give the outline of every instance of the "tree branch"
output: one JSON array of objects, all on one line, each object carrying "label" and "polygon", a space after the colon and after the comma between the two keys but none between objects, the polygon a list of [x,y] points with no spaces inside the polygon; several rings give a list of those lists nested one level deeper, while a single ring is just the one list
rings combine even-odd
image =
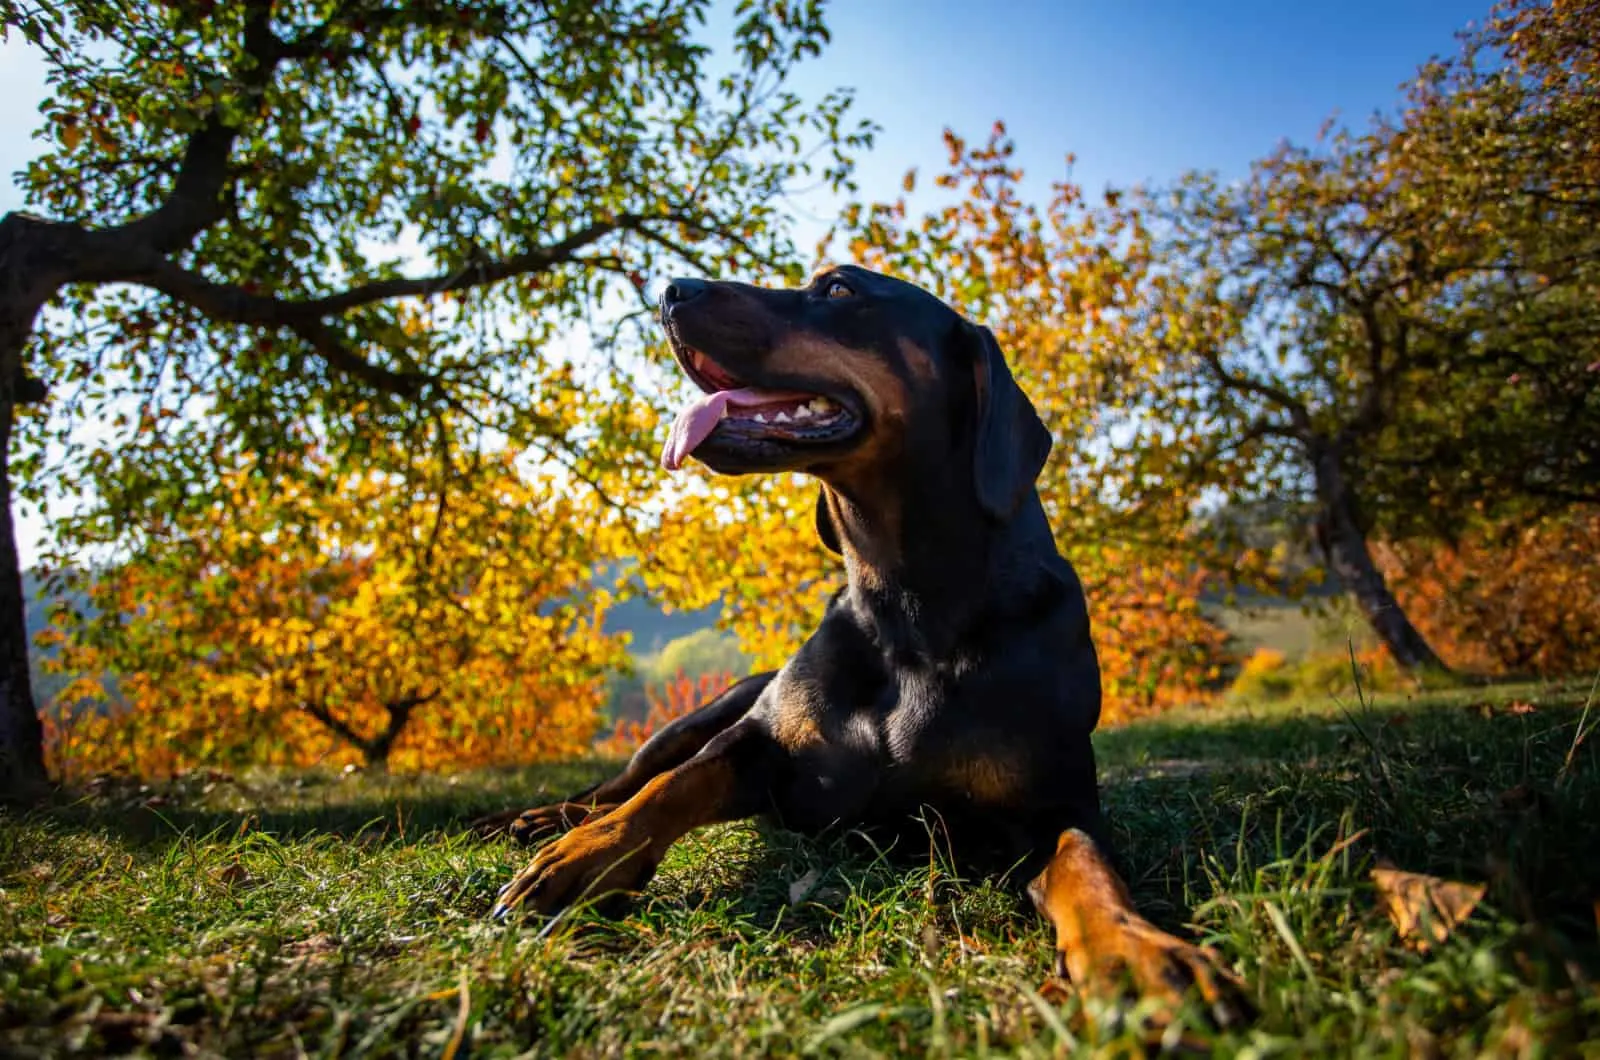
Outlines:
[{"label": "tree branch", "polygon": [[92,234],[98,253],[84,256],[99,259],[102,267],[87,269],[97,281],[134,283],[154,289],[220,322],[289,329],[309,343],[330,366],[385,392],[411,398],[430,380],[425,374],[398,372],[372,363],[350,348],[328,323],[326,319],[370,304],[405,297],[425,297],[480,287],[522,274],[543,271],[573,259],[580,250],[617,231],[635,231],[652,222],[673,220],[672,216],[648,217],[631,214],[593,223],[556,242],[503,259],[481,262],[429,277],[389,279],[362,284],[331,295],[307,299],[289,299],[249,292],[233,284],[214,282],[159,255],[120,247],[109,232]]},{"label": "tree branch", "polygon": [[471,263],[451,272],[420,278],[401,278],[372,282],[321,298],[282,303],[296,314],[320,317],[340,313],[376,302],[405,297],[425,297],[484,286],[530,272],[542,271],[567,261],[578,251],[619,230],[634,230],[651,221],[666,218],[649,218],[631,214],[605,221],[597,221],[557,242],[502,259]]},{"label": "tree branch", "polygon": [[1204,348],[1196,351],[1202,362],[1207,366],[1217,383],[1226,389],[1246,392],[1270,401],[1288,413],[1298,433],[1293,436],[1302,438],[1310,428],[1310,417],[1305,405],[1281,388],[1256,379],[1231,373],[1223,366],[1220,355],[1215,349]]},{"label": "tree branch", "polygon": [[[229,159],[240,130],[226,123],[218,110],[213,111],[187,141],[177,177],[167,198],[151,212],[107,231],[121,238],[149,247],[164,255],[187,246],[197,235],[224,217],[228,209],[225,193],[230,183]],[[266,86],[281,55],[281,43],[269,30],[270,4],[250,2],[244,30],[244,52],[253,65],[233,75],[247,89]]]}]

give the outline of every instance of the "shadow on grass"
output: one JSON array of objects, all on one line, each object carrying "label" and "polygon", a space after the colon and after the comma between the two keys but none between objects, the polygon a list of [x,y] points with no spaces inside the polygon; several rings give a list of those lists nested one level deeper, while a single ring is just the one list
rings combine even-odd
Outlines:
[{"label": "shadow on grass", "polygon": [[[1360,835],[1357,854],[1419,872],[1491,883],[1490,900],[1514,917],[1557,921],[1591,937],[1600,868],[1600,740],[1578,738],[1585,700],[1581,692],[1555,690],[1531,699],[1466,690],[1423,702],[1392,702],[1323,714],[1264,709],[1162,717],[1097,736],[1105,805],[1120,860],[1141,903],[1157,921],[1173,927],[1187,916],[1186,901],[1213,893],[1208,876],[1225,880],[1310,843],[1333,844],[1332,828],[1343,819]],[[290,838],[332,834],[355,841],[403,844],[461,832],[482,813],[548,802],[582,788],[615,768],[614,762],[588,761],[441,776],[308,775],[188,778],[164,785],[115,784],[31,812],[60,834],[91,833],[119,838],[133,857],[158,857],[179,840],[248,829]],[[928,861],[925,850],[879,862],[851,842],[810,843],[758,824],[754,848],[713,878],[721,894],[685,894],[685,901],[731,901],[729,912],[768,924],[793,916],[789,887],[811,867],[837,888],[865,878],[885,887]],[[0,862],[0,876],[20,867]]]},{"label": "shadow on grass", "polygon": [[430,836],[461,833],[477,818],[493,812],[542,804],[582,789],[617,768],[614,762],[591,760],[475,771],[456,775],[396,775],[310,771],[278,774],[259,772],[238,776],[207,770],[164,781],[144,782],[134,778],[104,777],[81,789],[62,789],[48,802],[27,812],[27,818],[48,821],[60,831],[104,833],[152,855],[185,838],[250,831],[269,833],[288,840],[328,834],[356,840],[407,843]]},{"label": "shadow on grass", "polygon": [[[1562,920],[1584,937],[1595,936],[1600,873],[1600,740],[1582,738],[1586,697],[1567,690],[1531,698],[1485,698],[1481,690],[1421,704],[1360,706],[1330,715],[1230,717],[1203,725],[1163,719],[1106,734],[1100,743],[1107,812],[1140,895],[1174,895],[1198,883],[1197,869],[1230,876],[1241,866],[1284,856],[1310,841],[1325,848],[1336,841],[1332,828],[1343,819],[1361,836],[1354,849],[1373,863],[1388,862],[1410,871],[1490,883],[1489,900],[1516,919]],[[1590,708],[1586,724],[1595,726],[1600,710]]]}]

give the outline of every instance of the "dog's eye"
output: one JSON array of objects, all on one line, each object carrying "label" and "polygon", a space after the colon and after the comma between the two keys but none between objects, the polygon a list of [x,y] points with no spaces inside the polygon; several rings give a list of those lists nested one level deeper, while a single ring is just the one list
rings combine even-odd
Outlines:
[{"label": "dog's eye", "polygon": [[854,296],[854,291],[842,281],[836,279],[828,282],[824,290],[825,297],[829,299],[847,298]]}]

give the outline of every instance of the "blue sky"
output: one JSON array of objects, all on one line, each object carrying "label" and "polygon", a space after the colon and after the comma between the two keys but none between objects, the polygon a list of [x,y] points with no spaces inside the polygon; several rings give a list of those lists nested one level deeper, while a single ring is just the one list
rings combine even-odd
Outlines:
[{"label": "blue sky", "polygon": [[[1032,177],[1042,184],[1062,174],[1061,158],[1071,150],[1079,159],[1074,175],[1088,188],[1170,177],[1191,166],[1236,173],[1283,137],[1306,140],[1334,110],[1353,122],[1399,99],[1398,86],[1430,55],[1454,50],[1453,32],[1487,11],[1489,0],[1356,0],[1311,2],[1136,0],[1120,4],[1077,0],[1003,0],[989,5],[948,0],[834,0],[829,15],[834,45],[802,71],[799,85],[811,91],[846,84],[858,89],[861,111],[884,126],[878,149],[862,166],[863,191],[876,199],[892,195],[905,168],[941,162],[940,134],[946,124],[975,139],[998,117],[1006,120]],[[15,33],[0,53],[0,211],[19,204],[9,177],[32,153],[31,134],[44,91],[43,65]]]},{"label": "blue sky", "polygon": [[[829,17],[834,44],[800,72],[796,87],[811,94],[842,85],[856,88],[860,112],[883,126],[876,150],[862,161],[858,180],[868,200],[892,198],[907,168],[933,169],[943,164],[942,131],[947,125],[970,139],[980,138],[999,117],[1015,137],[1030,186],[1040,192],[1065,175],[1064,155],[1078,156],[1072,175],[1087,189],[1172,178],[1190,167],[1237,174],[1282,139],[1309,141],[1331,113],[1358,124],[1375,110],[1395,107],[1404,81],[1430,56],[1454,51],[1453,33],[1487,11],[1490,0],[1372,0],[1268,2],[1264,0],[1132,0],[1121,4],[1075,0],[999,0],[989,5],[948,0],[833,0]],[[0,213],[21,205],[10,176],[32,156],[46,70],[15,32],[0,48]],[[798,233],[807,252],[825,226],[828,203],[807,199],[814,216],[802,220]],[[27,553],[39,529],[27,518],[18,530]],[[713,34],[723,25],[729,0],[721,0],[722,15],[713,19]]]},{"label": "blue sky", "polygon": [[947,0],[840,0],[829,9],[834,45],[804,72],[801,83],[812,90],[843,84],[857,87],[862,112],[884,126],[877,150],[862,163],[862,191],[874,200],[892,196],[906,167],[942,164],[941,131],[948,125],[970,140],[982,137],[997,117],[1006,120],[1031,184],[1040,189],[1065,175],[1064,155],[1077,154],[1073,175],[1086,189],[1170,178],[1191,167],[1237,173],[1283,138],[1308,141],[1332,112],[1355,124],[1399,101],[1400,87],[1429,56],[1455,51],[1454,32],[1488,11],[1488,0],[1348,0],[1341,2],[1242,0],[1132,0],[1121,4],[1078,0],[1004,0],[988,5]]}]

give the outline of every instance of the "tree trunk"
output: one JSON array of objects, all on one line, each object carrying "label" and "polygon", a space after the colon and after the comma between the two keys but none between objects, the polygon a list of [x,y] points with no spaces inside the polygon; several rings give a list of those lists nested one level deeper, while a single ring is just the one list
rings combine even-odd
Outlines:
[{"label": "tree trunk", "polygon": [[362,748],[368,766],[377,771],[386,773],[390,755],[396,742],[407,726],[415,709],[433,699],[435,694],[406,696],[396,701],[383,703],[388,717],[385,730],[376,737],[365,744]]},{"label": "tree trunk", "polygon": [[43,792],[48,782],[43,749],[43,730],[34,699],[31,680],[21,565],[16,543],[9,461],[11,437],[18,404],[43,399],[42,387],[27,375],[22,353],[38,312],[61,279],[46,259],[56,248],[24,237],[34,220],[13,212],[0,219],[0,796],[29,799]]},{"label": "tree trunk", "polygon": [[1406,615],[1374,561],[1357,514],[1356,499],[1341,466],[1338,453],[1331,447],[1317,447],[1312,454],[1316,488],[1319,535],[1331,566],[1393,658],[1404,670],[1448,672],[1448,668]]},{"label": "tree trunk", "polygon": [[[21,568],[16,545],[9,475],[9,448],[15,409],[16,373],[5,370],[20,359],[0,346],[0,796],[26,799],[41,793],[47,782],[43,750],[43,732],[32,692]],[[9,338],[4,321],[0,321],[0,345]]]}]

